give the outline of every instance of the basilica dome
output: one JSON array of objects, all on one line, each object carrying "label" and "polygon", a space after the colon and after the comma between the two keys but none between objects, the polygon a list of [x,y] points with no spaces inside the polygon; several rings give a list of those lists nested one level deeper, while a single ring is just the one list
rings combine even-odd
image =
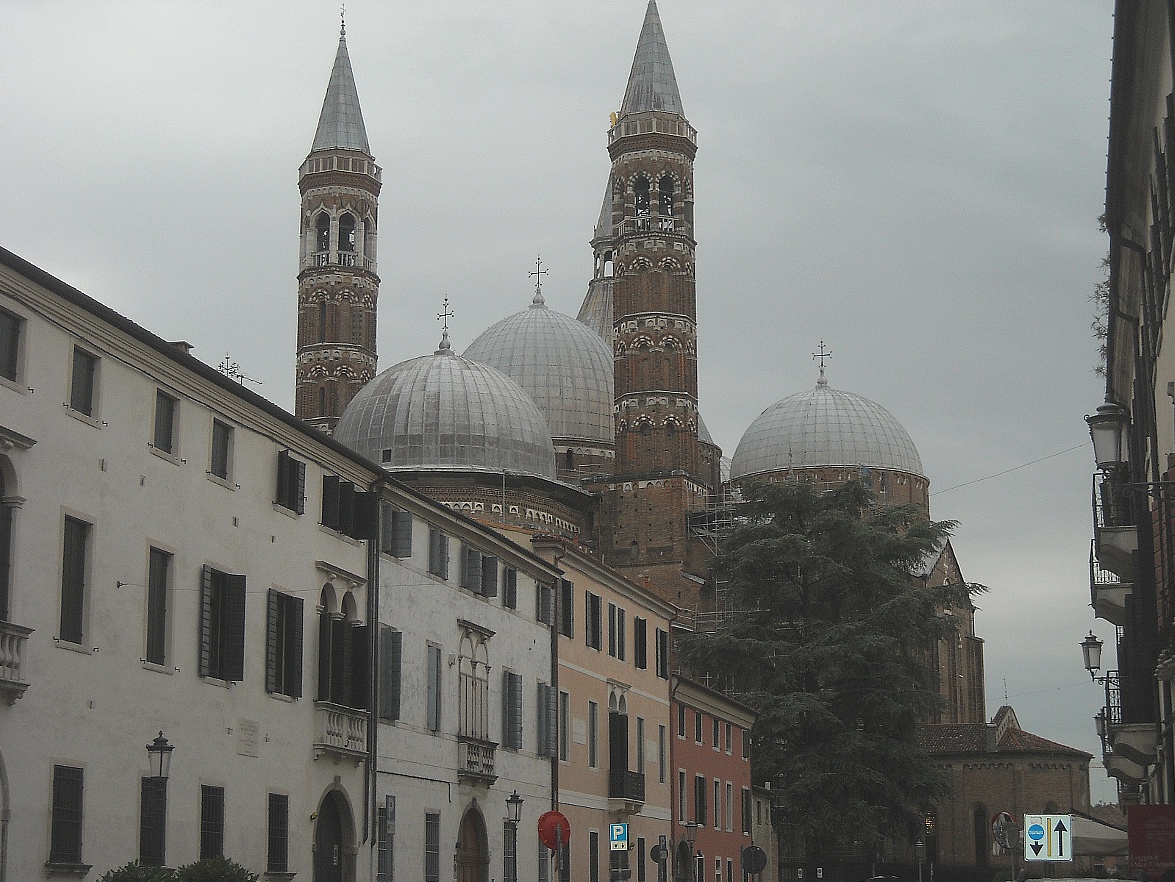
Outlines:
[{"label": "basilica dome", "polygon": [[602,338],[581,322],[547,307],[540,292],[536,292],[532,306],[494,324],[470,344],[463,357],[495,368],[513,379],[534,401],[545,416],[554,439],[580,439],[609,445],[613,443],[614,366],[612,353]]},{"label": "basilica dome", "polygon": [[390,470],[467,469],[520,473],[554,479],[556,474],[554,453],[549,426],[535,403],[513,380],[493,368],[457,355],[452,351],[446,334],[435,354],[411,359],[383,371],[356,394],[337,424],[334,435],[341,442]]},{"label": "basilica dome", "polygon": [[898,471],[923,477],[921,460],[910,435],[892,414],[882,406],[861,396],[830,388],[821,370],[820,380],[814,389],[787,397],[766,409],[746,430],[733,456],[730,475],[734,479],[787,470],[831,466],[866,467]]}]

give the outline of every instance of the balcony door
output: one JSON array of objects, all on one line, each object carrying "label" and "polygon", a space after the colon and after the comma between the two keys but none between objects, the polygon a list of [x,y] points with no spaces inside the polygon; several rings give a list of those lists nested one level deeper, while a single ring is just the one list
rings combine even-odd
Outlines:
[{"label": "balcony door", "polygon": [[352,882],[354,875],[353,857],[354,849],[346,847],[352,838],[348,832],[353,828],[349,807],[337,791],[331,791],[323,798],[318,810],[314,833],[314,867],[313,882]]},{"label": "balcony door", "polygon": [[489,861],[487,837],[484,819],[475,804],[467,810],[461,822],[457,846],[457,882],[488,882]]}]

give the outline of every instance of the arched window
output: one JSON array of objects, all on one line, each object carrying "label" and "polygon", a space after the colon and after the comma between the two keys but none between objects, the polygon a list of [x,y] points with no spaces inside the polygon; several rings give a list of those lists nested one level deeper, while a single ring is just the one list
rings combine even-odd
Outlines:
[{"label": "arched window", "polygon": [[565,468],[567,471],[571,471],[575,469],[574,460],[574,452],[569,448],[565,454]]},{"label": "arched window", "polygon": [[376,231],[375,219],[369,214],[364,218],[363,241],[363,255],[369,259],[375,257]]},{"label": "arched window", "polygon": [[636,215],[638,217],[648,217],[650,212],[650,184],[647,178],[643,177],[638,177],[634,184],[634,200]]},{"label": "arched window", "polygon": [[321,211],[316,218],[316,252],[325,252],[329,251],[330,243],[330,218],[326,211]]},{"label": "arched window", "polygon": [[327,326],[327,305],[324,299],[318,303],[318,338],[319,342],[326,342]]},{"label": "arched window", "polygon": [[614,263],[612,251],[608,251],[604,253],[603,262],[603,270],[602,274],[604,278],[612,278],[614,275]]},{"label": "arched window", "polygon": [[659,182],[659,212],[662,217],[672,217],[674,214],[674,181],[671,175],[664,175]]},{"label": "arched window", "polygon": [[343,213],[339,219],[339,227],[338,252],[356,252],[356,222],[354,216],[348,213]]}]

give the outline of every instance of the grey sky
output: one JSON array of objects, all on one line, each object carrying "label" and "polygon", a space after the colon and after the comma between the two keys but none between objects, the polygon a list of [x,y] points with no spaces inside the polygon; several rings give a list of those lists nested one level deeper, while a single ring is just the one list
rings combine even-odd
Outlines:
[{"label": "grey sky", "polygon": [[[961,521],[955,544],[966,578],[990,585],[976,623],[986,647],[989,716],[1008,696],[1026,729],[1095,753],[1094,797],[1110,798],[1091,719],[1103,700],[1082,669],[1077,643],[1090,627],[1112,644],[1113,628],[1091,619],[1088,579],[1091,455],[1082,416],[1101,402],[1088,300],[1107,246],[1095,223],[1103,202],[1112,18],[1110,1],[892,2],[658,0],[686,114],[700,132],[695,184],[701,407],[707,424],[728,455],[759,411],[817,380],[811,355],[822,338],[833,352],[829,382],[886,405],[911,432],[932,483],[932,515]],[[0,48],[0,243],[166,338],[190,340],[197,356],[214,365],[228,352],[275,402],[292,409],[298,212],[297,167],[310,148],[337,41],[338,9],[333,3],[5,2]],[[451,297],[453,344],[460,352],[485,326],[529,304],[534,257],[544,258],[548,305],[575,315],[591,272],[590,238],[608,175],[607,116],[620,105],[646,1],[465,0],[458,4],[352,0],[347,9],[348,43],[373,153],[384,170],[380,210],[380,368],[435,349],[441,298]],[[982,483],[948,489],[1079,445],[1077,449]]]}]

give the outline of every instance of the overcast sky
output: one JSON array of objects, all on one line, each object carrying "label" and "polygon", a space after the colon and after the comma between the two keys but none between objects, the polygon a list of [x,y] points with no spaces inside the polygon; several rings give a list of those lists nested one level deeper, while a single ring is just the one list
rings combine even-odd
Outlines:
[{"label": "overcast sky", "polygon": [[[954,544],[966,579],[991,587],[979,603],[977,631],[985,639],[988,716],[1008,698],[1026,729],[1097,755],[1091,775],[1095,800],[1113,798],[1091,719],[1104,700],[1082,668],[1078,643],[1090,627],[1111,645],[1113,628],[1091,617],[1088,577],[1091,453],[1083,419],[1101,400],[1089,300],[1107,246],[1096,220],[1103,208],[1112,18],[1111,0],[833,2],[829,0],[659,0],[686,115],[699,132],[695,204],[701,411],[728,456],[751,421],[771,403],[815,384],[818,341],[830,347],[829,383],[884,404],[911,432],[931,481],[933,517],[960,521]],[[338,6],[327,2],[0,2],[0,243],[167,339],[185,339],[213,366],[229,353],[265,397],[293,409],[299,166],[310,148],[337,44]],[[378,359],[381,369],[436,348],[442,297],[451,298],[453,346],[459,351],[491,323],[528,305],[534,256],[543,254],[548,305],[575,315],[593,266],[590,240],[610,168],[605,143],[609,112],[619,109],[646,0],[463,0],[459,3],[353,0],[347,6],[348,43],[372,150],[384,171],[380,203]]]}]

